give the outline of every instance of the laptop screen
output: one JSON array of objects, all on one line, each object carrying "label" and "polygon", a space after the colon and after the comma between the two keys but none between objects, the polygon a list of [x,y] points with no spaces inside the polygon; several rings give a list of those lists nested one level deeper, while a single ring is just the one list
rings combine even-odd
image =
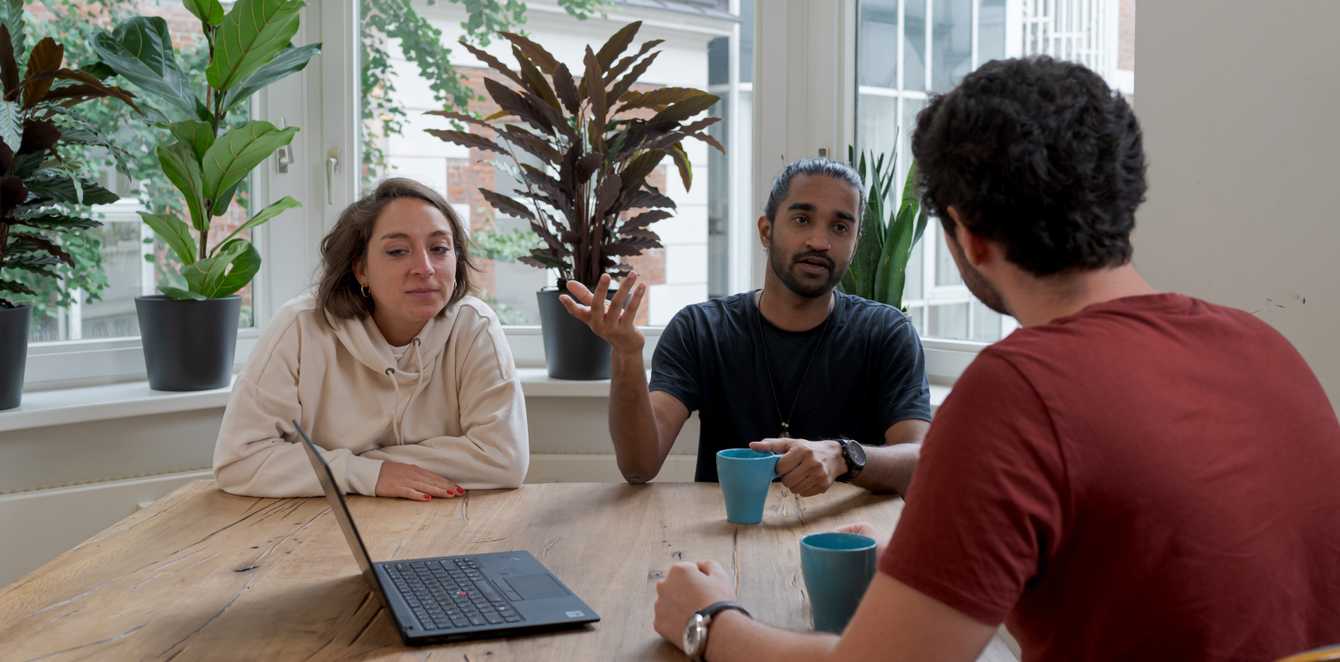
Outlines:
[{"label": "laptop screen", "polygon": [[296,430],[300,436],[307,455],[322,486],[327,500],[340,526],[349,545],[365,576],[375,589],[381,588],[372,567],[372,563],[351,516],[346,503],[329,466],[307,434],[296,421],[292,421]]}]

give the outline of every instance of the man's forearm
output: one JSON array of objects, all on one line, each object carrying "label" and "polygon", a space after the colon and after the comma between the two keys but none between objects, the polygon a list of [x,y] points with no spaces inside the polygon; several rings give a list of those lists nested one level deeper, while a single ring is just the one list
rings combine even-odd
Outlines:
[{"label": "man's forearm", "polygon": [[906,497],[914,474],[921,446],[921,442],[905,442],[880,446],[865,446],[867,461],[865,468],[852,482],[873,492],[880,493],[894,492]]},{"label": "man's forearm", "polygon": [[783,662],[815,662],[828,659],[839,641],[836,635],[791,632],[771,627],[755,621],[734,610],[727,610],[718,613],[711,624],[705,658],[711,662],[753,662],[760,660]]},{"label": "man's forearm", "polygon": [[650,401],[644,365],[640,351],[627,357],[617,352],[611,357],[612,374],[609,409],[609,428],[614,445],[617,463],[621,472],[630,483],[648,482],[659,472],[662,461],[658,428]]}]

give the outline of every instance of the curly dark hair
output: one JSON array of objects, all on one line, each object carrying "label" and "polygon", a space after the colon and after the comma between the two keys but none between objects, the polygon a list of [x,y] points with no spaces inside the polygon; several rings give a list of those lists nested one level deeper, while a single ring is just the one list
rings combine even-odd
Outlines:
[{"label": "curly dark hair", "polygon": [[1008,260],[1035,276],[1124,265],[1132,258],[1131,234],[1137,209],[1146,195],[1146,163],[1140,126],[1128,102],[1110,89],[1100,76],[1081,65],[1043,57],[990,61],[966,77],[953,91],[934,98],[918,116],[912,143],[925,205],[939,217],[948,235],[955,226],[947,211],[952,205],[969,231],[1003,244]]}]

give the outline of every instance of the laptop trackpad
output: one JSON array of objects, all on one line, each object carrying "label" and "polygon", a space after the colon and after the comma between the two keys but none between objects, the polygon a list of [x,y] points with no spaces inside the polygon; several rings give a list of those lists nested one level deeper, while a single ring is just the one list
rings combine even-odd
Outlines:
[{"label": "laptop trackpad", "polygon": [[504,580],[512,589],[526,600],[539,599],[564,596],[570,593],[551,576],[547,574],[532,575],[508,577]]}]

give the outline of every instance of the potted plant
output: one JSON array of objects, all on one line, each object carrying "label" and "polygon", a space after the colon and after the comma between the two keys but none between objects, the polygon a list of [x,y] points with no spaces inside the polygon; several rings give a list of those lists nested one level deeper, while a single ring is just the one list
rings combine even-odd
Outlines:
[{"label": "potted plant", "polygon": [[210,242],[210,230],[216,219],[227,214],[237,192],[253,169],[292,139],[298,128],[278,128],[266,121],[246,120],[249,97],[266,86],[305,67],[320,44],[295,47],[289,44],[298,29],[303,0],[238,0],[227,14],[218,0],[185,0],[185,7],[199,19],[210,50],[203,98],[193,91],[177,61],[165,20],[159,17],[133,17],[95,38],[93,48],[104,65],[158,103],[161,125],[171,136],[155,150],[163,172],[182,195],[189,224],[177,214],[140,213],[144,221],[180,261],[184,287],[160,286],[161,294],[135,299],[150,387],[159,390],[199,390],[227,386],[231,376],[241,300],[236,294],[252,280],[262,264],[258,251],[242,234],[301,204],[288,195],[260,210],[222,239]]},{"label": "potted plant", "polygon": [[692,137],[725,152],[723,146],[704,131],[721,118],[694,118],[717,102],[717,96],[693,88],[671,87],[640,91],[632,89],[660,52],[653,50],[662,40],[649,40],[633,53],[625,56],[642,23],[636,21],[618,30],[597,52],[586,46],[580,79],[541,46],[520,35],[504,32],[517,63],[516,70],[463,40],[462,45],[502,77],[484,79],[485,90],[500,110],[484,119],[445,110],[432,113],[482,130],[476,133],[454,129],[429,131],[442,140],[500,155],[511,168],[521,190],[514,198],[482,187],[480,193],[498,212],[528,221],[540,244],[520,260],[533,267],[558,271],[559,287],[540,290],[538,296],[549,376],[566,379],[603,379],[609,376],[609,346],[563,309],[557,297],[571,279],[593,289],[603,273],[622,278],[631,268],[620,260],[662,245],[651,224],[670,217],[676,203],[648,183],[647,178],[667,156],[673,162],[686,189],[692,186],[692,168],[681,142]]},{"label": "potted plant", "polygon": [[37,295],[35,291],[19,279],[20,272],[38,278],[59,279],[58,264],[77,269],[74,257],[62,247],[62,238],[101,225],[87,216],[83,206],[115,202],[118,197],[79,171],[79,165],[62,161],[58,148],[67,145],[106,144],[93,127],[71,115],[70,108],[91,99],[114,98],[135,107],[130,93],[108,85],[88,70],[64,68],[64,48],[49,37],[38,41],[27,56],[25,67],[21,67],[25,36],[15,7],[0,8],[6,14],[0,24],[0,117],[0,410],[19,406],[24,378],[31,306],[18,304],[17,297]]},{"label": "potted plant", "polygon": [[904,311],[902,299],[906,281],[906,268],[916,244],[924,232],[928,218],[917,197],[916,164],[911,164],[903,186],[901,202],[896,211],[887,204],[896,170],[896,152],[887,157],[870,152],[869,161],[864,153],[858,158],[854,146],[848,146],[848,160],[868,188],[868,199],[861,222],[861,233],[856,253],[840,284],[844,292],[891,305]]}]

